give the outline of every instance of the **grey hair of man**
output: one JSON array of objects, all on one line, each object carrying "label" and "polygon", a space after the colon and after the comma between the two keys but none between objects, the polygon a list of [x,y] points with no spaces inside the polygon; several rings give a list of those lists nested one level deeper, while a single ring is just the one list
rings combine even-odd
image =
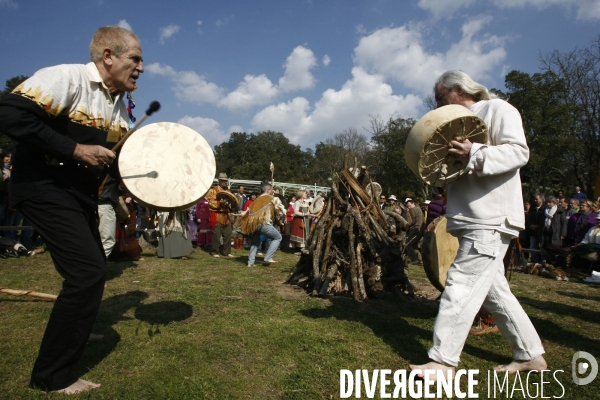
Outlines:
[{"label": "grey hair of man", "polygon": [[555,196],[551,195],[547,197],[546,202],[548,203],[552,203],[556,205],[557,204],[557,200]]},{"label": "grey hair of man", "polygon": [[137,35],[127,29],[116,26],[107,26],[97,29],[93,36],[90,46],[90,58],[93,63],[102,60],[104,49],[109,48],[113,54],[118,57],[129,50],[127,38],[132,38],[136,40],[138,44],[141,44]]},{"label": "grey hair of man", "polygon": [[266,192],[272,188],[272,185],[268,183],[264,183],[261,185],[261,189],[262,193],[268,193]]},{"label": "grey hair of man", "polygon": [[487,88],[483,85],[474,81],[467,73],[459,70],[450,70],[440,76],[434,84],[434,92],[441,83],[448,91],[452,91],[458,88],[462,89],[467,94],[472,97],[474,101],[487,100],[493,99],[499,97],[494,94],[489,92]]},{"label": "grey hair of man", "polygon": [[574,203],[571,205],[575,205],[573,206],[578,207],[580,202],[579,201],[579,200],[575,198],[571,198],[570,200],[569,198],[569,203]]},{"label": "grey hair of man", "polygon": [[544,201],[545,203],[545,196],[541,193],[535,193],[534,198],[538,198],[539,197],[543,203]]}]

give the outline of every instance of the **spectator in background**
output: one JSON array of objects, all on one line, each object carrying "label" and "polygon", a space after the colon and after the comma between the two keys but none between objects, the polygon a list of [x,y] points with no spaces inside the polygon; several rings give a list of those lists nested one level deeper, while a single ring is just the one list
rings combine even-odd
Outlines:
[{"label": "spectator in background", "polygon": [[8,206],[8,190],[11,173],[11,153],[4,150],[0,152],[0,157],[2,157],[2,178],[0,181],[0,221],[4,220],[3,219],[4,213]]},{"label": "spectator in background", "polygon": [[384,210],[392,210],[397,207],[396,206],[397,199],[395,195],[391,195],[388,197],[388,201],[389,203],[384,206]]},{"label": "spectator in background", "polygon": [[284,232],[287,236],[291,234],[291,230],[294,214],[294,204],[296,201],[296,197],[297,196],[293,195],[289,197],[286,215],[286,220],[284,228]]},{"label": "spectator in background", "polygon": [[580,186],[576,186],[575,189],[575,194],[574,192],[571,196],[571,198],[574,198],[581,202],[583,200],[587,200],[586,194],[582,192]]},{"label": "spectator in background", "polygon": [[[528,228],[529,232],[530,244],[530,249],[540,250],[540,240],[543,234],[545,219],[545,197],[540,193],[536,193],[533,197],[533,206],[530,210],[531,215],[530,216],[531,224]],[[540,253],[533,253],[532,256],[531,261],[535,263],[539,263],[542,261]]]},{"label": "spectator in background", "polygon": [[[591,211],[592,202],[588,200],[584,200],[579,205],[579,211],[575,214],[572,215],[567,224],[567,236],[565,242],[566,245],[571,246],[580,242],[591,227],[595,226],[595,216]],[[573,202],[575,199],[571,199]]]},{"label": "spectator in background", "polygon": [[561,206],[566,212],[566,217],[567,221],[569,220],[571,216],[577,213],[578,209],[579,201],[576,199],[572,199],[560,198],[559,201],[559,206]]},{"label": "spectator in background", "polygon": [[547,206],[544,214],[545,216],[542,240],[542,246],[546,251],[547,256],[542,258],[554,262],[554,258],[551,254],[547,254],[547,250],[552,247],[562,247],[567,233],[567,228],[565,210],[557,204],[557,199],[553,196],[549,196],[546,201]]},{"label": "spectator in background", "polygon": [[238,190],[235,194],[235,195],[238,200],[238,211],[240,211],[244,210],[244,208],[245,204],[248,199],[248,197],[244,192],[244,186],[239,184],[238,189]]},{"label": "spectator in background", "polygon": [[445,215],[446,211],[445,200],[443,194],[440,189],[440,193],[429,203],[428,207],[428,211],[426,219],[425,226],[428,226],[435,219],[442,215]]},{"label": "spectator in background", "polygon": [[197,234],[196,239],[197,246],[210,246],[212,242],[212,232],[210,224],[210,212],[208,202],[208,200],[204,197],[197,203],[196,208],[196,220],[198,223],[198,230]]},{"label": "spectator in background", "polygon": [[[519,232],[519,243],[520,241],[522,247],[527,247],[529,244],[529,231],[527,228]],[[531,225],[531,221],[530,213],[531,205],[529,201],[525,201],[524,204],[524,210],[525,226],[528,227]],[[526,258],[529,259],[529,254],[527,254]]]},{"label": "spectator in background", "polygon": [[256,193],[252,192],[251,191],[250,197],[245,203],[243,210],[244,211],[246,211],[252,203],[256,198],[257,197]]},{"label": "spectator in background", "polygon": [[385,209],[386,205],[386,198],[384,194],[380,195],[380,201],[379,205],[382,210]]},{"label": "spectator in background", "polygon": [[410,264],[418,264],[420,261],[416,250],[421,236],[423,222],[423,214],[419,206],[417,206],[412,198],[406,198],[405,204],[408,209],[412,219],[414,222],[407,231],[407,240],[406,253],[410,260]]}]

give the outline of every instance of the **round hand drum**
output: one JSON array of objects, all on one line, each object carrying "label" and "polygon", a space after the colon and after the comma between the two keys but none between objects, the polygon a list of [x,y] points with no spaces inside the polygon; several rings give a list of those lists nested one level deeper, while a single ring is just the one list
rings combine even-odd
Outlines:
[{"label": "round hand drum", "polygon": [[118,166],[122,180],[128,191],[140,203],[155,210],[186,210],[196,203],[205,195],[212,185],[216,169],[215,157],[210,145],[200,134],[188,127],[176,123],[162,122],[148,125],[134,132],[125,142],[118,157]]},{"label": "round hand drum", "polygon": [[407,164],[415,175],[429,185],[440,187],[459,179],[465,172],[466,165],[447,152],[451,148],[450,141],[455,140],[461,142],[467,139],[474,143],[486,143],[488,139],[488,130],[485,122],[464,106],[458,105],[447,105],[428,112],[413,126],[407,138],[405,148],[405,157]]}]

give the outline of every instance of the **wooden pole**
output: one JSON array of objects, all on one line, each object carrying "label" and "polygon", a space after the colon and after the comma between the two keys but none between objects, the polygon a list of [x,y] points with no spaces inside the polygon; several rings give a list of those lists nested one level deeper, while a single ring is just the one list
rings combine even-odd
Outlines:
[{"label": "wooden pole", "polygon": [[0,292],[3,293],[9,294],[15,296],[23,296],[25,295],[53,301],[57,299],[57,296],[55,295],[32,291],[33,290],[19,290],[0,287]]}]

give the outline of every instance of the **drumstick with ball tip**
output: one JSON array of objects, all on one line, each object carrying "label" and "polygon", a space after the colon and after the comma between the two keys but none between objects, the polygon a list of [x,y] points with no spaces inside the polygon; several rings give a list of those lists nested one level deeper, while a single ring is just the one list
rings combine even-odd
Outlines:
[{"label": "drumstick with ball tip", "polygon": [[160,103],[157,101],[153,101],[148,108],[145,113],[135,124],[124,136],[111,150],[114,152],[121,147],[129,136],[137,130],[139,126],[143,123],[146,118],[154,113],[160,109]]}]

